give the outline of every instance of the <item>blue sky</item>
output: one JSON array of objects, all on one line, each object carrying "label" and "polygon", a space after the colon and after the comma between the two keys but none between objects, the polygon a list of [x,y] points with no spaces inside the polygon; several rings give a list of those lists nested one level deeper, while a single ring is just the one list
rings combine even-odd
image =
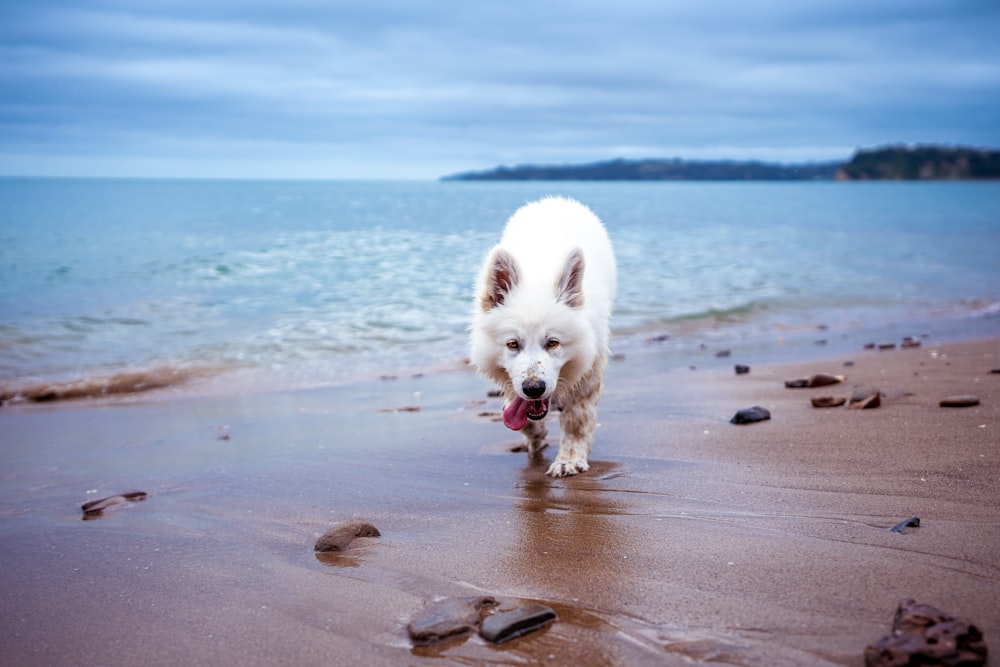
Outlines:
[{"label": "blue sky", "polygon": [[1000,147],[1000,8],[997,1],[759,0],[539,0],[471,1],[333,0],[33,0],[0,4],[0,175],[54,175],[307,178],[427,178],[502,164],[586,162],[621,157],[731,158],[791,162],[848,158],[855,148],[894,143],[940,143]]}]

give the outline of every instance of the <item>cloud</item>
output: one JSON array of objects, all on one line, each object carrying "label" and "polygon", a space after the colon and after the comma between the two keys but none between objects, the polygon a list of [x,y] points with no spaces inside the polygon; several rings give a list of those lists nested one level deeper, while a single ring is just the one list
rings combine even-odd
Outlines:
[{"label": "cloud", "polygon": [[291,171],[333,175],[433,177],[444,172],[508,162],[577,161],[631,154],[806,159],[845,158],[854,147],[905,140],[1000,145],[1000,130],[992,117],[1000,97],[997,34],[1000,12],[989,2],[739,2],[526,2],[489,3],[319,2],[126,2],[119,0],[79,0],[41,4],[7,3],[0,16],[0,173],[73,171],[88,154],[104,170],[144,168],[152,175],[215,168],[219,175]]}]

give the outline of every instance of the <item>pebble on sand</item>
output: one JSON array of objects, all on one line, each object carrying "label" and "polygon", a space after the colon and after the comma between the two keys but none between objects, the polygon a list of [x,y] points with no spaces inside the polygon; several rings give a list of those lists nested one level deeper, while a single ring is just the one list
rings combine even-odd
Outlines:
[{"label": "pebble on sand", "polygon": [[541,628],[558,619],[553,609],[541,604],[532,603],[511,611],[492,615],[483,620],[479,633],[486,640],[495,643],[500,643],[511,640]]},{"label": "pebble on sand", "polygon": [[335,526],[320,536],[313,549],[318,552],[329,552],[344,551],[356,538],[365,537],[381,537],[380,532],[370,523],[361,519],[354,519]]},{"label": "pebble on sand", "polygon": [[974,395],[958,395],[954,396],[950,396],[943,399],[939,402],[939,407],[950,407],[954,408],[967,407],[972,407],[980,404],[980,399]]},{"label": "pebble on sand", "polygon": [[785,381],[785,388],[809,388],[825,386],[836,384],[843,382],[846,378],[842,375],[823,374],[814,374],[808,378],[801,378]]},{"label": "pebble on sand", "polygon": [[820,397],[815,397],[811,399],[811,404],[817,408],[829,408],[843,406],[846,402],[846,398],[842,397],[824,396]]},{"label": "pebble on sand", "polygon": [[145,491],[131,490],[122,493],[100,499],[87,502],[81,505],[85,520],[96,518],[100,517],[106,509],[132,502],[144,501],[148,495]]},{"label": "pebble on sand", "polygon": [[878,388],[866,386],[861,386],[855,388],[848,402],[848,407],[852,409],[871,409],[880,407],[881,401],[881,393]]},{"label": "pebble on sand", "polygon": [[864,651],[865,667],[894,667],[902,665],[937,665],[975,667],[987,664],[987,648],[980,629],[965,620],[954,617],[928,604],[921,604],[909,598],[900,601],[895,614],[891,633],[867,646]]},{"label": "pebble on sand", "polygon": [[418,645],[429,645],[473,631],[481,624],[481,610],[497,605],[497,600],[491,596],[471,596],[473,597],[450,598],[435,603],[425,609],[409,623],[408,630],[411,640]]},{"label": "pebble on sand", "polygon": [[730,423],[735,424],[748,424],[771,419],[771,414],[767,409],[761,406],[753,406],[753,407],[741,409],[731,418]]}]

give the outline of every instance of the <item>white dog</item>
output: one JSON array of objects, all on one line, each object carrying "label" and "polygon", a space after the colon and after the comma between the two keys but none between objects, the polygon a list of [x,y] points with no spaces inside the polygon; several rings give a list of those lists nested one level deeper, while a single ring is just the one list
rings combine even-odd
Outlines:
[{"label": "white dog", "polygon": [[597,423],[597,412],[608,358],[609,326],[616,286],[616,267],[611,243],[601,222],[587,207],[570,199],[548,198],[522,207],[509,219],[500,243],[492,249],[481,270],[471,332],[471,361],[482,373],[495,381],[504,390],[503,424],[525,436],[529,454],[544,448],[547,429],[542,420],[553,406],[560,410],[561,439],[558,453],[547,473],[557,478],[587,471]]}]

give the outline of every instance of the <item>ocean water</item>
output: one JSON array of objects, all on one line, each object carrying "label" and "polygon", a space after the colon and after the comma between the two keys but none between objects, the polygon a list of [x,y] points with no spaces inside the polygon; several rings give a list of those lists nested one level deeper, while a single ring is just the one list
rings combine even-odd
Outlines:
[{"label": "ocean water", "polygon": [[752,344],[756,341],[860,340],[890,333],[1000,334],[1000,183],[747,183],[339,182],[53,179],[0,179],[0,389],[43,383],[77,383],[124,374],[210,378],[241,377],[240,385],[308,386],[459,367],[465,355],[466,329],[477,268],[511,213],[522,204],[545,195],[575,196],[603,219],[616,246],[620,287],[613,325],[615,352],[641,355],[652,346],[680,351]]}]

